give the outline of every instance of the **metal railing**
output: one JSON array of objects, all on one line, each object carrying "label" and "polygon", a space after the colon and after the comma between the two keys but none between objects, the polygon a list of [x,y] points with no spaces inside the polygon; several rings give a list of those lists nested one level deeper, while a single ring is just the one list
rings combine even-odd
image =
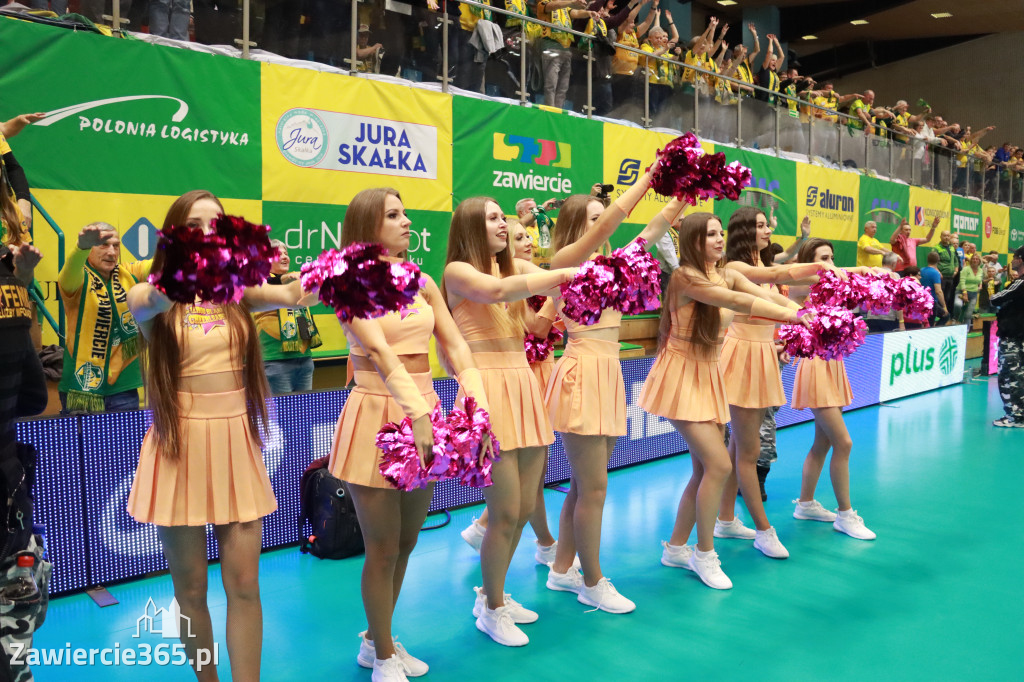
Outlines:
[{"label": "metal railing", "polygon": [[[65,313],[63,300],[58,294],[57,298],[58,308],[58,318],[56,322],[45,307],[42,294],[35,282],[30,294],[36,302],[44,317],[58,335],[63,344],[65,337]],[[35,209],[55,233],[57,241],[57,254],[58,272],[63,266],[66,255],[66,239],[63,231],[34,195],[30,195],[30,200]]]},{"label": "metal railing", "polygon": [[[1024,208],[1022,174],[991,164],[988,160],[922,139],[902,140],[897,132],[879,134],[860,126],[859,119],[690,64],[616,43],[617,55],[635,54],[637,63],[632,74],[610,73],[611,56],[595,56],[593,36],[474,0],[443,0],[436,12],[394,0],[386,0],[383,7],[350,1],[317,4],[303,19],[306,35],[299,35],[297,8],[272,10],[261,0],[237,0],[214,20],[206,3],[196,3],[196,39],[218,44],[237,44],[243,58],[250,58],[253,49],[279,49],[288,57],[308,59],[347,69],[354,76],[368,76],[377,71],[411,80],[439,81],[442,92],[448,92],[471,66],[465,62],[470,33],[460,28],[460,5],[521,22],[517,30],[507,27],[501,32],[505,45],[482,64],[484,69],[499,72],[498,84],[481,77],[483,93],[517,100],[522,104],[541,102],[544,86],[529,88],[529,82],[551,51],[541,49],[542,38],[530,36],[545,29],[562,31],[587,48],[569,47],[575,66],[585,68],[585,78],[572,78],[570,100],[574,109],[588,117],[598,115],[632,122],[644,126],[693,131],[709,141],[770,151],[778,155],[795,154],[905,182]],[[661,66],[669,72],[694,72],[696,82],[719,83],[718,88],[651,82],[651,74]],[[386,56],[383,48],[360,59],[358,52],[374,45],[371,38],[361,49],[359,24],[369,24],[388,48],[398,45],[400,54]],[[235,35],[214,35],[202,27],[206,24],[234,27]],[[117,1],[111,3],[111,24],[124,26]],[[295,22],[268,15],[267,11],[293,12]],[[796,101],[797,116],[789,115],[789,101]],[[613,93],[609,110],[604,111],[609,88]],[[760,94],[760,98],[741,93],[742,88]]]}]

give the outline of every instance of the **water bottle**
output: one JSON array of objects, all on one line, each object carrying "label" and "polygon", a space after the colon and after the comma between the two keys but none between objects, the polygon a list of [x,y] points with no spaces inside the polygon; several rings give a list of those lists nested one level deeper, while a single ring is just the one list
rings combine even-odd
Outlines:
[{"label": "water bottle", "polygon": [[34,578],[35,557],[31,553],[17,556],[17,569],[13,572],[10,582],[2,589],[2,597],[12,601],[30,601],[36,598],[39,594],[38,586]]}]

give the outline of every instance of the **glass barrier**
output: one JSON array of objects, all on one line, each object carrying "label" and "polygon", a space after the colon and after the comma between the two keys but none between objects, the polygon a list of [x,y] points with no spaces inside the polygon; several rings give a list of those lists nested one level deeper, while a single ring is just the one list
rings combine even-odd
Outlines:
[{"label": "glass barrier", "polygon": [[[308,0],[304,3],[260,0],[193,0],[192,40],[213,45],[240,45],[272,54],[313,61],[361,74],[378,74],[438,85],[446,93],[449,87],[630,122],[641,126],[693,131],[708,141],[805,157],[812,162],[861,169],[875,175],[1006,204],[1024,206],[1024,188],[1021,173],[991,166],[988,160],[966,155],[920,138],[908,138],[880,127],[866,132],[848,116],[809,102],[805,94],[793,97],[683,62],[683,48],[663,52],[666,39],[656,35],[638,41],[627,7],[569,21],[551,16],[524,16],[531,6],[511,0],[494,7],[474,0],[444,0],[435,8],[393,0],[360,3],[349,0]],[[150,0],[145,18],[146,3],[119,0],[118,10],[133,29],[145,23],[181,24],[174,9],[188,0]],[[100,15],[114,11],[111,0],[82,0],[82,7],[95,3]],[[481,19],[494,23],[491,30],[474,33]],[[152,21],[154,12],[167,20]]]}]

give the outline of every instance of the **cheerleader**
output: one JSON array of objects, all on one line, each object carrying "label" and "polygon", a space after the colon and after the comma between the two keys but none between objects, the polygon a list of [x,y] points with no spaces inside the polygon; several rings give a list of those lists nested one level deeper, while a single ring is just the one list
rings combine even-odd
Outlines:
[{"label": "cheerleader", "polygon": [[[800,359],[794,383],[792,405],[794,409],[810,408],[814,417],[815,437],[803,467],[800,496],[795,502],[794,519],[832,522],[834,529],[859,540],[873,540],[877,535],[866,527],[863,520],[852,507],[850,497],[849,472],[849,459],[852,448],[852,440],[843,419],[842,408],[851,404],[853,397],[843,359],[825,360],[816,357]],[[833,263],[833,245],[827,240],[813,237],[803,245],[798,253],[798,263]],[[838,507],[838,514],[825,509],[813,496],[830,448],[832,452],[830,464],[830,476]],[[801,304],[808,295],[808,286],[790,287],[789,297]],[[847,272],[866,272],[872,268],[847,268]]]},{"label": "cheerleader", "polygon": [[[718,268],[725,242],[720,220],[710,213],[695,213],[684,218],[679,230],[680,266],[673,274],[663,300],[658,354],[637,403],[649,413],[668,418],[689,445],[694,473],[681,496],[670,540],[665,542],[661,562],[667,566],[686,568],[696,573],[705,584],[716,589],[731,589],[732,583],[723,571],[713,544],[715,519],[723,488],[732,467],[724,442],[724,427],[730,417],[729,401],[719,362],[724,330],[733,315],[721,313],[721,307],[749,316],[753,320],[797,322],[802,312],[773,302],[770,296],[734,269]],[[695,523],[699,540],[695,548],[686,544]]]},{"label": "cheerleader", "polygon": [[[298,281],[288,285],[247,288],[239,304],[175,303],[149,283],[138,283],[128,292],[128,305],[147,346],[146,391],[154,422],[146,434],[128,502],[128,512],[139,522],[156,524],[182,615],[191,619],[191,635],[181,637],[189,661],[198,661],[197,650],[214,651],[212,624],[206,600],[207,576],[206,524],[212,524],[220,549],[220,564],[227,601],[227,646],[234,680],[259,679],[262,642],[262,615],[258,579],[259,557],[262,544],[262,518],[278,508],[262,455],[260,425],[266,423],[268,390],[256,327],[249,313],[297,305],[303,292]],[[163,228],[178,225],[209,231],[214,220],[224,212],[220,201],[208,191],[196,190],[182,195],[170,206]],[[158,247],[151,272],[160,273],[165,265],[165,250]],[[217,680],[215,667],[195,668],[199,680]]]},{"label": "cheerleader", "polygon": [[537,621],[538,615],[512,599],[505,591],[505,576],[525,523],[532,514],[546,459],[547,447],[553,442],[554,436],[537,381],[528,364],[523,344],[525,298],[534,295],[548,295],[561,284],[570,281],[577,270],[570,268],[546,271],[524,260],[514,259],[508,240],[508,226],[500,206],[493,199],[478,197],[461,201],[452,218],[442,290],[457,325],[468,342],[483,381],[494,433],[501,446],[500,458],[493,468],[493,485],[484,489],[489,521],[480,547],[483,587],[476,589],[477,596],[473,611],[477,628],[505,646],[523,646],[530,641],[518,625]]},{"label": "cheerleader", "polygon": [[[605,309],[596,323],[584,326],[563,317],[570,338],[547,386],[545,397],[555,430],[559,432],[571,469],[570,488],[562,507],[559,529],[559,541],[546,584],[549,589],[576,593],[578,602],[612,613],[627,613],[635,610],[635,603],[619,593],[610,580],[603,575],[599,557],[603,509],[607,487],[607,466],[618,438],[626,433],[624,382],[619,357],[619,330],[622,314],[614,309]],[[650,173],[646,174],[606,209],[604,203],[590,195],[572,195],[561,207],[553,239],[552,267],[578,266],[598,253],[650,186]],[[636,236],[652,244],[661,239],[684,206],[679,200],[673,200]],[[582,572],[574,566],[577,552]]]},{"label": "cheerleader", "polygon": [[[544,496],[544,474],[542,474],[534,511],[530,517],[529,522],[536,536],[536,548],[534,558],[538,563],[546,566],[554,561],[557,541],[552,535],[548,526]],[[556,316],[553,299],[545,297],[536,297],[544,301],[540,309],[535,313],[530,306],[525,311],[527,331],[540,338],[545,338],[554,325]],[[532,262],[534,244],[525,227],[514,221],[510,226],[510,244],[514,252],[514,258]],[[486,508],[479,519],[474,520],[461,534],[464,540],[478,552],[487,527],[487,513]],[[540,387],[545,387],[554,367],[553,352],[543,360],[529,364],[537,379]]]},{"label": "cheerleader", "polygon": [[[774,338],[775,323],[765,320],[753,320],[739,312],[728,329],[722,346],[721,365],[731,420],[729,450],[734,469],[727,480],[714,530],[714,537],[754,540],[754,547],[770,558],[785,559],[790,555],[767,518],[761,498],[756,464],[760,453],[760,430],[766,410],[786,403]],[[764,290],[768,298],[776,304],[795,309],[800,307],[779,293],[778,286],[801,281],[823,269],[835,269],[829,263],[774,265],[771,249],[772,227],[763,212],[754,207],[741,207],[732,214],[727,227],[726,268],[738,272]],[[744,502],[757,530],[747,528],[734,514],[738,483],[742,490]],[[802,229],[810,229],[809,220],[805,218]]]}]

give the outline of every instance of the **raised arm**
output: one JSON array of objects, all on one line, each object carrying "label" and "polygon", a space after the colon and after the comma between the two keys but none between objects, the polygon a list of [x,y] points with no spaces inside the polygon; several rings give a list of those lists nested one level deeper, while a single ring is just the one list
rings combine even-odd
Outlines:
[{"label": "raised arm", "polygon": [[0,124],[0,132],[5,137],[9,139],[17,135],[27,126],[43,119],[47,115],[44,113],[32,113],[19,115]]},{"label": "raised arm", "polygon": [[694,271],[689,271],[690,281],[681,288],[680,294],[686,298],[751,316],[783,322],[796,322],[798,310],[772,303],[760,294],[734,288],[743,285],[738,283],[745,278],[738,273],[726,271],[724,275],[728,286],[715,285],[702,278]]},{"label": "raised arm", "polygon": [[167,312],[174,303],[164,294],[147,282],[140,282],[132,287],[127,293],[127,305],[144,336],[148,336],[153,320],[157,315]]},{"label": "raised arm", "polygon": [[[748,54],[747,58],[750,64],[755,63],[756,57],[761,52],[761,48],[755,24],[752,22],[748,22],[748,29],[752,34],[754,42],[754,49]],[[771,48],[769,42],[769,53]]]},{"label": "raised arm", "polygon": [[644,239],[648,245],[659,243],[667,233],[670,226],[675,222],[686,207],[686,203],[676,199],[672,199],[657,215],[653,217],[646,227],[642,230],[637,239]]},{"label": "raised arm", "polygon": [[934,233],[938,226],[940,222],[940,218],[937,216],[935,216],[931,225],[928,233],[924,240],[924,243],[929,243],[933,239]]},{"label": "raised arm", "polygon": [[741,261],[731,261],[726,265],[726,269],[739,273],[747,280],[755,284],[810,283],[810,279],[825,270],[838,270],[829,263],[802,263],[766,266],[753,266]]},{"label": "raised arm", "polygon": [[13,264],[14,274],[26,287],[30,286],[34,278],[35,267],[42,258],[42,254],[37,247],[31,244],[20,244],[22,245],[9,247],[13,255]]},{"label": "raised arm", "polygon": [[65,262],[58,276],[58,283],[62,291],[67,294],[72,295],[80,290],[84,281],[84,270],[92,247],[104,245],[113,239],[117,239],[117,233],[113,230],[96,225],[88,225],[81,230],[74,245],[65,258]]},{"label": "raised arm", "polygon": [[304,303],[305,293],[302,288],[300,280],[296,279],[287,284],[277,285],[264,284],[258,287],[247,287],[242,298],[252,312],[259,312],[300,306]]},{"label": "raised arm", "polygon": [[669,42],[673,44],[677,44],[679,40],[679,35],[678,30],[675,24],[671,14],[670,10],[666,9],[665,13],[670,29],[670,34]]},{"label": "raised arm", "polygon": [[592,227],[585,232],[577,241],[562,248],[553,256],[551,262],[552,268],[572,267],[578,266],[590,258],[590,256],[606,242],[641,199],[649,188],[651,181],[650,172],[647,172],[608,207]]},{"label": "raised arm", "polygon": [[[445,267],[444,280],[449,293],[478,303],[489,304],[521,300],[533,295],[553,293],[560,284],[570,281],[576,273],[576,268],[566,268],[547,270],[537,269],[537,271],[501,278],[479,272],[470,264],[463,262],[451,262]],[[530,266],[537,267],[523,261],[517,261],[517,267]]]},{"label": "raised arm", "polygon": [[[776,264],[784,264],[791,260],[797,253],[803,241],[809,238],[811,230],[811,223],[810,218],[805,216],[801,223],[800,228],[801,232],[800,236],[781,253],[775,256],[773,262]],[[770,218],[774,230],[775,224],[774,209],[772,209],[772,214]]]}]

